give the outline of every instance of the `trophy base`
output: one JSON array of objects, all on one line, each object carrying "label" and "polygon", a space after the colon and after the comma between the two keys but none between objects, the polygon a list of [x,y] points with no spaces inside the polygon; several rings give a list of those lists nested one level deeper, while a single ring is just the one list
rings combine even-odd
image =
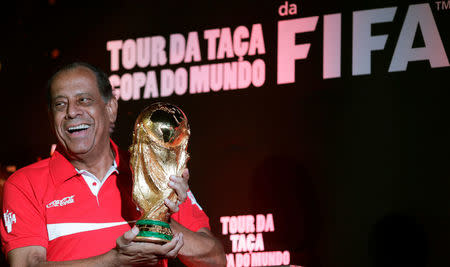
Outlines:
[{"label": "trophy base", "polygon": [[168,223],[160,221],[152,220],[137,220],[136,225],[139,229],[139,233],[134,239],[134,241],[139,242],[147,242],[159,244],[164,244],[168,242],[173,239],[173,234]]}]

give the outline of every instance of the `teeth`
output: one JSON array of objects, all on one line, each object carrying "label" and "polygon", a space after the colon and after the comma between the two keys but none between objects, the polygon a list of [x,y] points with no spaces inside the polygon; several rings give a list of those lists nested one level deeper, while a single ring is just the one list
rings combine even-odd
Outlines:
[{"label": "teeth", "polygon": [[82,124],[77,126],[71,127],[67,130],[69,131],[84,130],[89,128],[89,125],[85,124]]}]

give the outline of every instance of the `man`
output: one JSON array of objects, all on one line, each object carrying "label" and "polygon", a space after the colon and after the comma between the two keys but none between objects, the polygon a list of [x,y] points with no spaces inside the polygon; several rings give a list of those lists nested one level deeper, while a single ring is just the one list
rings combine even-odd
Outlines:
[{"label": "man", "polygon": [[177,192],[178,200],[175,204],[166,198],[165,202],[172,214],[170,225],[175,234],[173,240],[164,245],[159,245],[132,241],[139,231],[131,223],[139,217],[131,197],[131,177],[127,155],[119,150],[110,139],[110,130],[116,119],[118,102],[112,95],[111,86],[105,74],[85,63],[75,63],[61,69],[49,80],[49,111],[54,132],[58,140],[58,147],[52,157],[19,170],[5,184],[4,216],[1,229],[2,241],[11,266],[57,266],[61,265],[82,266],[98,266],[147,265],[152,266],[167,265],[167,258],[179,257],[182,262],[189,266],[225,265],[226,260],[221,244],[214,238],[209,229],[208,219],[188,190],[189,171],[185,170],[182,177],[172,177],[169,186]]}]

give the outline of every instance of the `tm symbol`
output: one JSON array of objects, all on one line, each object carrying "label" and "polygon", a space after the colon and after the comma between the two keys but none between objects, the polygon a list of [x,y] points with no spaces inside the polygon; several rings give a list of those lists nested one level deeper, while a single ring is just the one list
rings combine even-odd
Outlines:
[{"label": "tm symbol", "polygon": [[449,10],[450,8],[450,0],[446,0],[448,1],[435,1],[436,7],[438,11],[443,10]]}]

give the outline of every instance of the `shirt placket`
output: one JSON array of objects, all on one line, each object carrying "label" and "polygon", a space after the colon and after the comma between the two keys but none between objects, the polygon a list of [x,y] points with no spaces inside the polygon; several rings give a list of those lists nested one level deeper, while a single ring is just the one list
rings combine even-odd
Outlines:
[{"label": "shirt placket", "polygon": [[91,193],[95,196],[96,200],[98,206],[100,206],[98,195],[103,185],[107,180],[114,172],[118,172],[116,162],[114,162],[114,164],[110,167],[102,181],[98,179],[95,175],[86,170],[78,170],[77,168],[77,172],[82,176],[89,188]]}]

